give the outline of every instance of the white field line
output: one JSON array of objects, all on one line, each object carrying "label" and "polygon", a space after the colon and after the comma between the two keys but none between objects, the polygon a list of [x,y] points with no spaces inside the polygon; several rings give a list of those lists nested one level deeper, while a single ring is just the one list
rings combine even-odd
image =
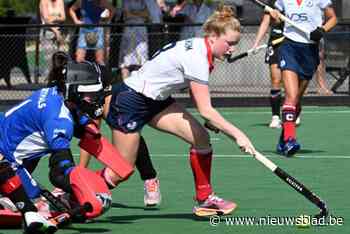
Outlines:
[{"label": "white field line", "polygon": [[[320,156],[314,155],[308,155],[310,156],[302,155],[298,155],[293,158],[315,159],[350,159],[350,155],[318,155]],[[154,158],[188,158],[188,155],[184,154],[151,154],[151,157]],[[249,155],[230,155],[218,154],[214,154],[214,158],[231,159],[235,159],[246,158],[248,159],[253,157]],[[264,155],[268,158],[276,158],[285,159],[285,157],[276,155],[272,156]],[[74,154],[74,156],[78,157],[80,155],[78,154]]]},{"label": "white field line", "polygon": [[[258,115],[262,115],[271,114],[271,111],[244,111],[240,112],[232,111],[219,111],[221,114],[226,115],[232,115],[245,114]],[[350,110],[343,110],[337,111],[338,110],[331,111],[333,110],[321,111],[314,111],[302,110],[302,115],[307,114],[350,114]],[[197,112],[190,112],[194,115],[198,116],[200,114]]]}]

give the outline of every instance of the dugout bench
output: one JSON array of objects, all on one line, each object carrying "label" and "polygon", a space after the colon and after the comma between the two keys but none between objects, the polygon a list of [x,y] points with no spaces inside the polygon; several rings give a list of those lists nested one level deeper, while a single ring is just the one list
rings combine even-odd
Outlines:
[{"label": "dugout bench", "polygon": [[326,71],[329,74],[337,81],[332,85],[331,89],[334,93],[338,93],[338,89],[348,78],[348,87],[347,92],[350,96],[350,36],[350,32],[341,31],[337,32],[333,32],[326,34],[324,41],[325,45],[324,46],[324,51]]}]

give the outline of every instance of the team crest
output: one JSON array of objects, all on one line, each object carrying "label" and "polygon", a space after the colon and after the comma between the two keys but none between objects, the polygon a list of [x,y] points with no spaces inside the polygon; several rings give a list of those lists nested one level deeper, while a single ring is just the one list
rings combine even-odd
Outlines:
[{"label": "team crest", "polygon": [[280,67],[282,68],[286,66],[286,63],[284,59],[283,58],[280,62]]},{"label": "team crest", "polygon": [[313,8],[313,1],[311,0],[307,0],[306,5],[306,6],[311,8],[312,6]]},{"label": "team crest", "polygon": [[137,126],[137,122],[135,121],[127,123],[126,127],[130,130],[134,130]]}]

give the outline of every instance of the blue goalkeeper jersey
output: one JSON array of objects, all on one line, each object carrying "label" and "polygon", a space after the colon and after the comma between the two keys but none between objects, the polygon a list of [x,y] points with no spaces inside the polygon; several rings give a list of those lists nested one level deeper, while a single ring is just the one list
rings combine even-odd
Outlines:
[{"label": "blue goalkeeper jersey", "polygon": [[32,159],[46,155],[52,151],[70,148],[70,142],[72,138],[74,129],[73,118],[67,107],[65,106],[63,97],[57,91],[56,87],[51,88],[45,88],[34,92],[31,96],[1,115],[0,120],[0,153],[9,161],[21,164],[24,159]]}]

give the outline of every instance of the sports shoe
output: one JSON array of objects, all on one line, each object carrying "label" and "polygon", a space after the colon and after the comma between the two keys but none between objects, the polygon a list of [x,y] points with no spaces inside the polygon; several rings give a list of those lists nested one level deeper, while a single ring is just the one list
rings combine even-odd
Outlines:
[{"label": "sports shoe", "polygon": [[29,212],[24,213],[24,219],[25,223],[24,228],[24,233],[27,234],[51,234],[57,231],[57,228],[55,224],[54,224],[50,221],[46,219],[37,212],[31,212],[33,211]]},{"label": "sports shoe", "polygon": [[155,206],[160,204],[161,202],[160,183],[158,179],[156,178],[152,179],[145,180],[144,185],[144,202],[145,206]]},{"label": "sports shoe", "polygon": [[281,128],[281,121],[278,115],[273,115],[271,121],[271,123],[269,125],[270,128]]},{"label": "sports shoe", "polygon": [[288,142],[283,142],[279,141],[279,142],[277,145],[277,151],[278,153],[283,155],[287,157],[291,157],[298,151],[299,151],[301,146],[300,145],[296,140],[296,139],[289,138],[287,141]]},{"label": "sports shoe", "polygon": [[4,209],[8,209],[14,212],[17,212],[18,210],[14,203],[8,198],[6,197],[0,197],[0,207]]},{"label": "sports shoe", "polygon": [[299,126],[301,123],[301,119],[299,115],[295,122],[296,126]]},{"label": "sports shoe", "polygon": [[203,216],[222,215],[226,215],[231,213],[237,206],[234,202],[228,201],[223,200],[225,199],[220,198],[214,194],[212,194],[203,202],[198,202],[198,206],[193,207],[193,213],[198,216],[205,217]]}]

